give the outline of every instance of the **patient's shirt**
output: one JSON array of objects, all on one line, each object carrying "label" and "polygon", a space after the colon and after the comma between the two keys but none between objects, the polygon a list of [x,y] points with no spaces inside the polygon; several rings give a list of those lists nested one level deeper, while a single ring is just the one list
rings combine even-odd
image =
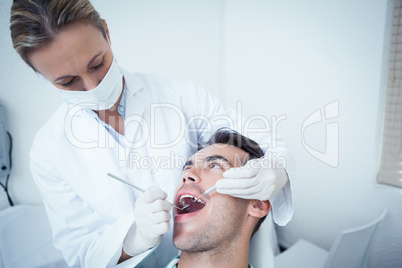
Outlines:
[{"label": "patient's shirt", "polygon": [[[168,265],[165,266],[165,268],[177,268],[177,264],[179,263],[180,256],[178,256],[176,257],[170,261]],[[249,268],[253,268],[253,266],[249,264],[248,266]]]}]

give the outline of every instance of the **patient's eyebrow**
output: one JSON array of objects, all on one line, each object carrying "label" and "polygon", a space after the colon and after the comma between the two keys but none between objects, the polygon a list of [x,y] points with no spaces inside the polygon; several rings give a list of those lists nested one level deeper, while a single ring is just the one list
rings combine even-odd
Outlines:
[{"label": "patient's eyebrow", "polygon": [[204,159],[204,162],[211,162],[215,160],[221,160],[228,163],[231,167],[233,167],[232,163],[226,158],[220,155],[211,155],[213,156],[209,156]]},{"label": "patient's eyebrow", "polygon": [[190,166],[194,165],[193,164],[192,160],[188,160],[184,165],[182,169],[183,172],[185,168],[185,167]]}]

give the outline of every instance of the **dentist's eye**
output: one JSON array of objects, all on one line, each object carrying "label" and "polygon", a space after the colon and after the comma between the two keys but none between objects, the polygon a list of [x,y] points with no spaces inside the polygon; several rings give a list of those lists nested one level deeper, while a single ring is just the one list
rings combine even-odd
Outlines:
[{"label": "dentist's eye", "polygon": [[65,83],[61,83],[60,82],[61,86],[65,87],[69,87],[74,83],[75,79],[76,78],[72,78],[71,80]]},{"label": "dentist's eye", "polygon": [[105,62],[103,59],[102,62],[100,64],[93,67],[91,68],[95,71],[96,71],[100,69],[104,66]]}]

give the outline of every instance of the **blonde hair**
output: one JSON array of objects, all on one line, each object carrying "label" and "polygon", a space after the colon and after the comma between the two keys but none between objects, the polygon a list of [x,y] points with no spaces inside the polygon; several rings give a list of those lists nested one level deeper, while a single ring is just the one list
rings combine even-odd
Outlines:
[{"label": "blonde hair", "polygon": [[36,71],[29,59],[30,53],[37,49],[42,47],[51,42],[60,31],[64,28],[76,22],[81,22],[90,24],[98,28],[102,33],[105,39],[107,39],[106,31],[102,19],[89,0],[14,0],[11,10],[10,26],[11,36],[14,48],[24,61]]}]

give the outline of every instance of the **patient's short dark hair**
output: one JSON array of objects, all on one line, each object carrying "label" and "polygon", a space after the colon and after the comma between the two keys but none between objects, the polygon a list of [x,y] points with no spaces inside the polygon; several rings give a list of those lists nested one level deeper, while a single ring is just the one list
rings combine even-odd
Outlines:
[{"label": "patient's short dark hair", "polygon": [[[249,160],[263,157],[264,153],[259,145],[253,140],[229,128],[221,128],[215,132],[208,142],[208,145],[218,144],[225,144],[229,145],[234,146],[246,152],[249,156]],[[266,216],[263,216],[257,223],[252,233],[251,238],[259,228],[263,221],[265,220]]]},{"label": "patient's short dark hair", "polygon": [[208,145],[216,144],[218,143],[231,145],[239,148],[249,154],[249,159],[253,159],[263,157],[264,154],[260,146],[254,141],[231,129],[227,128],[221,128],[215,132],[208,142]]}]

